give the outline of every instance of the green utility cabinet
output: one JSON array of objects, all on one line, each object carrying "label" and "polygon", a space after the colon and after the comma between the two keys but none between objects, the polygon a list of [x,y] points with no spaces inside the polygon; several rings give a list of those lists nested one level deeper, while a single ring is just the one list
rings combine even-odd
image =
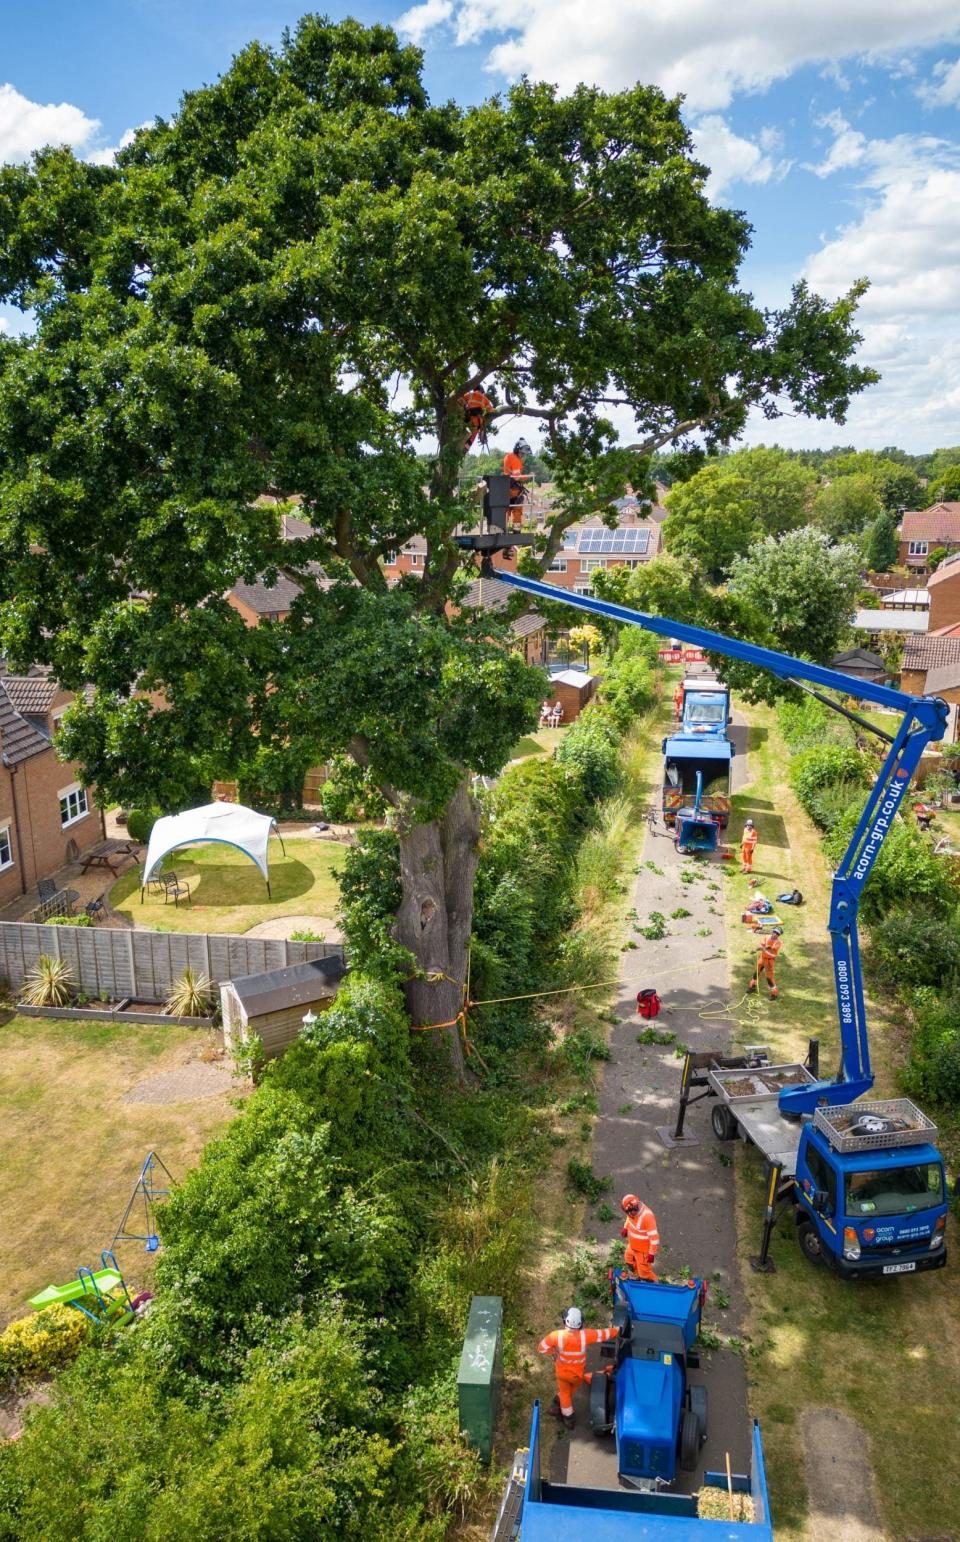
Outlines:
[{"label": "green utility cabinet", "polygon": [[478,1450],[482,1461],[489,1464],[492,1455],[494,1430],[502,1383],[502,1298],[494,1296],[473,1296],[471,1303],[468,1325],[458,1372],[459,1418],[461,1431]]}]

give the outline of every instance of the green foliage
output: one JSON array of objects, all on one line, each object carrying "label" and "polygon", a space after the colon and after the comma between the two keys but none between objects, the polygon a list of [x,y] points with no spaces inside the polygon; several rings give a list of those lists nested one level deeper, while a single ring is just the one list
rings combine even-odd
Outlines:
[{"label": "green foliage", "polygon": [[584,798],[592,804],[601,801],[613,794],[619,779],[618,747],[619,734],[602,712],[596,710],[592,704],[578,718],[564,735],[556,750],[556,760],[575,774],[580,784]]},{"label": "green foliage", "polygon": [[330,761],[331,775],[321,786],[320,797],[326,819],[336,822],[382,819],[386,810],[386,802],[369,771],[362,768],[347,755],[334,755]]},{"label": "green foliage", "polygon": [[762,447],[740,451],[709,462],[690,479],[672,489],[666,500],[669,513],[663,527],[664,546],[672,555],[691,558],[708,577],[720,582],[738,556],[744,556],[766,536],[777,536],[804,523],[816,481],[815,475],[781,449]]},{"label": "green foliage", "polygon": [[812,519],[834,542],[857,536],[876,520],[881,512],[881,503],[874,479],[865,473],[856,473],[836,478],[818,489],[811,508]]},{"label": "green foliage", "polygon": [[896,514],[885,510],[879,514],[867,530],[864,543],[864,560],[867,567],[871,572],[887,572],[895,565],[898,559],[899,549],[897,527],[898,521]]},{"label": "green foliage", "polygon": [[612,1187],[612,1179],[608,1176],[597,1176],[590,1165],[571,1158],[567,1165],[567,1180],[571,1189],[594,1203]]},{"label": "green foliage", "polygon": [[391,973],[409,957],[392,936],[394,918],[402,897],[398,839],[394,830],[364,830],[357,833],[356,843],[348,848],[335,874],[340,884],[339,917],[343,927],[348,957],[353,967]]},{"label": "green foliage", "polygon": [[931,572],[936,571],[949,554],[948,549],[942,546],[939,546],[932,549],[929,553],[927,559],[927,566]]},{"label": "green foliage", "polygon": [[810,816],[814,818],[814,798],[825,789],[841,785],[848,787],[866,787],[868,779],[867,767],[862,756],[852,745],[834,744],[827,743],[813,746],[800,752],[792,758],[789,769],[790,783],[801,804]]},{"label": "green foliage", "polygon": [[[956,903],[956,893],[948,866],[934,855],[931,843],[915,828],[898,817],[888,833],[865,886],[861,906],[861,915],[871,924],[909,896],[912,903],[941,908],[952,913]],[[840,861],[862,811],[862,804],[857,802],[824,838],[824,849],[834,866]]]},{"label": "green foliage", "polygon": [[955,910],[952,915],[913,904],[901,904],[891,908],[872,926],[870,936],[870,959],[880,977],[888,984],[907,988],[917,986],[941,986],[948,983],[960,983],[960,931]]},{"label": "green foliage", "polygon": [[840,730],[834,727],[837,722],[836,715],[830,712],[821,702],[804,694],[798,700],[784,699],[777,703],[777,723],[781,735],[791,751],[796,752],[822,744],[826,738],[839,738]]},{"label": "green foliage", "polygon": [[62,915],[55,915],[46,918],[43,924],[48,925],[79,927],[83,928],[92,926],[94,924],[91,917],[86,914],[72,916]]},{"label": "green foliage", "polygon": [[626,734],[639,716],[651,706],[654,699],[653,681],[649,659],[649,644],[642,650],[635,645],[626,644],[626,637],[643,636],[635,629],[625,629],[624,639],[605,670],[599,702],[615,724],[621,735]]},{"label": "green foliage", "polygon": [[658,911],[654,911],[649,914],[647,926],[635,928],[646,940],[655,941],[660,940],[667,935],[666,917]]},{"label": "green foliage", "polygon": [[153,826],[159,816],[159,810],[134,808],[129,811],[127,822],[127,831],[132,840],[144,845],[148,843]]},{"label": "green foliage", "polygon": [[865,474],[872,481],[883,508],[890,514],[897,514],[901,508],[914,509],[922,506],[923,494],[918,475],[912,466],[891,458],[882,451],[853,451],[841,454],[832,461],[831,472],[839,476]]},{"label": "green foliage", "polygon": [[213,1005],[213,983],[209,977],[187,966],[175,984],[165,1003],[167,1011],[176,1016],[200,1017],[209,1013]]},{"label": "green foliage", "polygon": [[76,980],[70,967],[65,961],[41,953],[29,972],[21,990],[21,1000],[27,1005],[38,1007],[63,1007],[68,1005],[76,987]]},{"label": "green foliage", "polygon": [[310,745],[269,744],[259,746],[249,761],[237,770],[239,802],[262,811],[284,816],[302,804],[304,778],[313,763]]},{"label": "green foliage", "polygon": [[906,1080],[908,1089],[914,1096],[956,1109],[960,1106],[960,996],[954,982],[950,990],[942,994],[929,987],[912,992],[910,998],[915,1024],[915,1028]]},{"label": "green foliage", "polygon": [[23,1380],[42,1375],[61,1367],[76,1357],[88,1336],[89,1322],[82,1314],[66,1305],[55,1304],[42,1311],[12,1321],[0,1334],[0,1383]]},{"label": "green foliage", "polygon": [[832,546],[824,533],[809,527],[789,532],[779,539],[769,537],[731,565],[730,590],[765,615],[777,649],[827,664],[836,652],[852,621],[861,580],[859,555],[851,545]]},{"label": "green foliage", "polygon": [[925,505],[929,506],[940,501],[954,501],[960,498],[960,463],[944,467],[941,463],[930,477],[924,496]]}]

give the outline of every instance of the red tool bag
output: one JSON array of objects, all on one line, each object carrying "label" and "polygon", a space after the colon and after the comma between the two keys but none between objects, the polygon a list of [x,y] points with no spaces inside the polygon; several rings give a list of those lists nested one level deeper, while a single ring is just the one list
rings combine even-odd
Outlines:
[{"label": "red tool bag", "polygon": [[651,1019],[658,1016],[661,1008],[661,999],[654,988],[642,988],[637,994],[637,1014],[646,1019]]}]

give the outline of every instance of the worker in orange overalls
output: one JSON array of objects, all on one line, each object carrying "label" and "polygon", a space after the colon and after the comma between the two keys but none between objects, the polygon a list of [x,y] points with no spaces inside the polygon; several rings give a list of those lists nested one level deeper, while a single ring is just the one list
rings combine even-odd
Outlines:
[{"label": "worker in orange overalls", "polygon": [[755,972],[748,985],[748,993],[756,990],[761,973],[765,974],[769,988],[771,999],[778,999],[778,990],[775,980],[775,963],[782,945],[783,928],[775,927],[760,938],[758,944],[758,958]]},{"label": "worker in orange overalls", "polygon": [[621,1236],[627,1239],[624,1260],[625,1264],[637,1278],[656,1281],[657,1277],[653,1269],[653,1265],[660,1242],[656,1219],[653,1211],[634,1194],[626,1194],[621,1201],[622,1208],[626,1215],[626,1222],[621,1231]]},{"label": "worker in orange overalls", "polygon": [[503,460],[503,471],[510,479],[510,501],[508,513],[514,529],[519,529],[522,523],[523,505],[525,489],[524,484],[531,479],[531,473],[524,472],[522,456],[532,454],[529,444],[524,439],[518,439],[512,450],[506,453]]},{"label": "worker in orange overalls", "polygon": [[567,1428],[574,1428],[573,1392],[584,1382],[589,1385],[592,1380],[592,1373],[586,1371],[586,1351],[591,1345],[604,1343],[617,1336],[617,1327],[597,1329],[583,1327],[582,1313],[578,1307],[572,1306],[564,1313],[564,1328],[547,1334],[537,1346],[538,1353],[554,1355],[557,1392],[550,1411],[561,1418]]},{"label": "worker in orange overalls", "polygon": [[741,838],[742,873],[752,873],[754,851],[758,841],[758,834],[752,819],[747,818]]},{"label": "worker in orange overalls", "polygon": [[674,711],[674,715],[678,720],[682,717],[684,700],[684,681],[678,681],[673,695]]},{"label": "worker in orange overalls", "polygon": [[472,389],[465,392],[461,400],[463,406],[466,435],[464,450],[469,450],[478,437],[482,446],[486,447],[487,443],[486,427],[489,416],[494,410],[493,403],[482,390]]}]

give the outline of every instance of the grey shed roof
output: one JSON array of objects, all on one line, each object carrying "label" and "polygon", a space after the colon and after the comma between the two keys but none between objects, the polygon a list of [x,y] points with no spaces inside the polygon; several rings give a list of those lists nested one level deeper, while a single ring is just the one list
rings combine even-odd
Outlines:
[{"label": "grey shed roof", "polygon": [[949,664],[943,665],[928,671],[925,683],[925,694],[935,696],[945,690],[951,690],[960,687],[960,661]]},{"label": "grey shed roof", "polygon": [[333,994],[346,969],[343,957],[338,955],[289,966],[259,974],[235,978],[230,981],[243,1007],[248,1018],[300,1005],[305,1007],[323,997]]}]

